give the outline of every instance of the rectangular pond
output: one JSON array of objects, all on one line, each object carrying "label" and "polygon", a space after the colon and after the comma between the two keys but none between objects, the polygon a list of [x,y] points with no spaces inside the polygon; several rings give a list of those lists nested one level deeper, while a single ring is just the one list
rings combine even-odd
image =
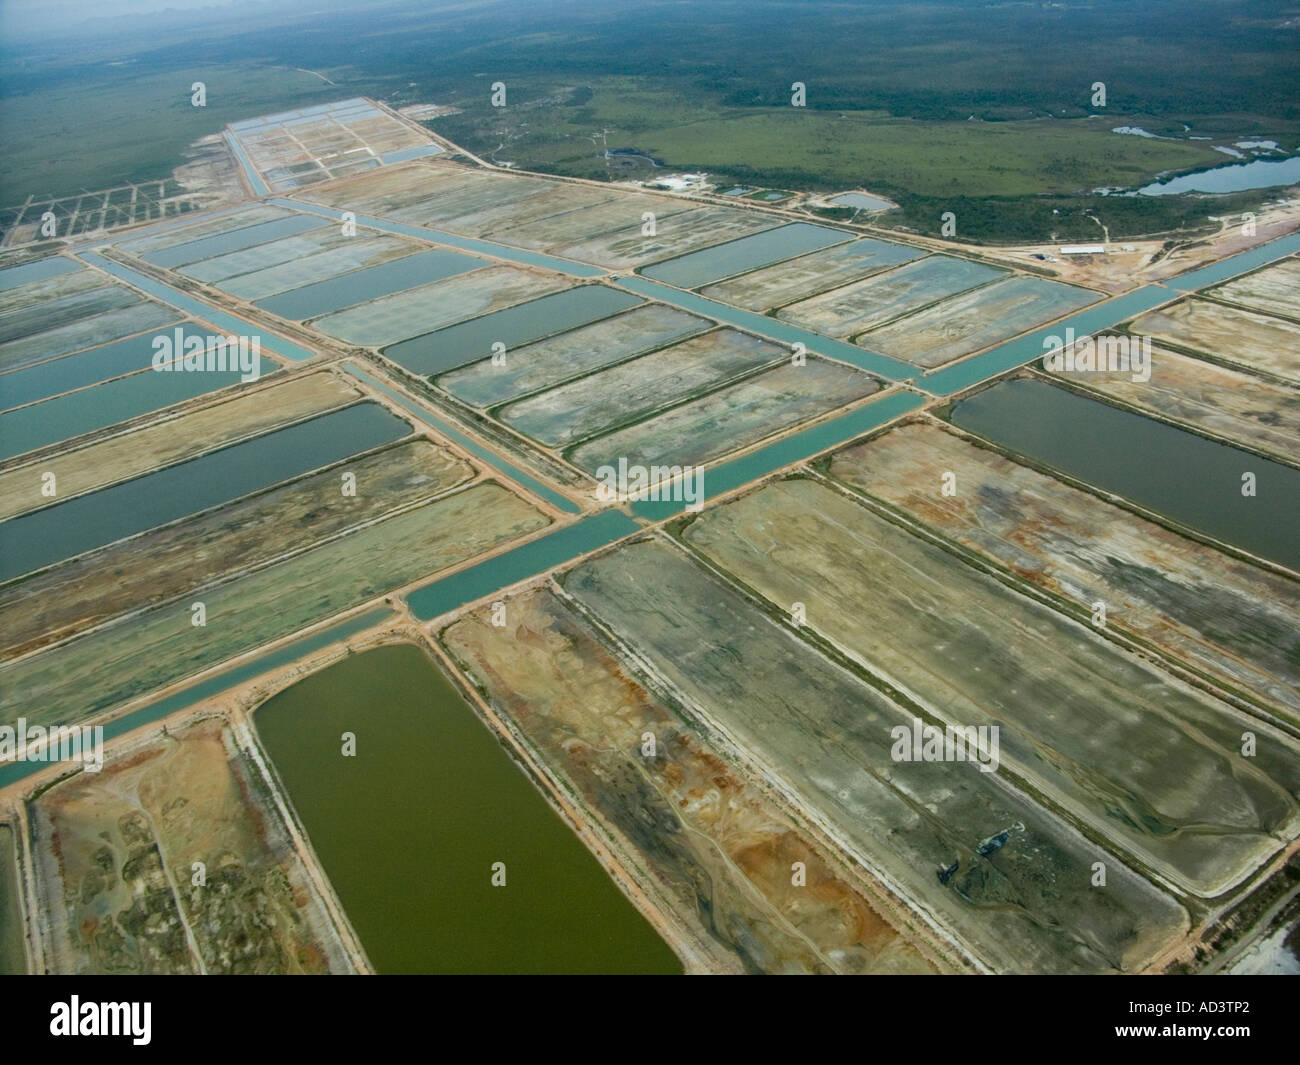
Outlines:
[{"label": "rectangular pond", "polygon": [[287,217],[205,237],[143,254],[139,257],[156,266],[171,268],[280,239],[322,225],[319,217],[308,215],[292,215]]},{"label": "rectangular pond", "polygon": [[[4,459],[69,439],[224,388],[240,383],[240,369],[193,372],[141,372],[0,414],[0,459]],[[261,357],[259,375],[265,377],[278,369],[274,361]]]},{"label": "rectangular pond", "polygon": [[59,256],[52,257],[0,270],[0,291],[4,291],[27,283],[53,277],[79,269],[79,264],[70,259]]},{"label": "rectangular pond", "polygon": [[[680,973],[681,963],[532,784],[456,690],[417,646],[384,646],[345,659],[283,691],[255,711],[254,724],[321,863],[372,963],[381,973]],[[355,735],[355,755],[342,757],[340,735]],[[505,881],[494,886],[494,869]]]},{"label": "rectangular pond", "polygon": [[[40,400],[147,368],[151,365],[155,332],[150,332],[131,337],[77,353],[0,375],[0,409],[7,409]],[[187,339],[192,335],[207,336],[209,330],[194,321],[185,321],[172,328],[181,330]]]},{"label": "rectangular pond", "polygon": [[141,302],[139,294],[121,285],[106,284],[99,287],[32,304],[0,313],[0,343],[6,343],[135,304]]},{"label": "rectangular pond", "polygon": [[858,239],[776,264],[702,289],[701,295],[752,310],[761,311],[791,303],[921,257],[924,253],[921,249],[870,239]]},{"label": "rectangular pond", "polygon": [[644,268],[641,272],[646,277],[682,288],[695,288],[848,240],[853,235],[844,231],[801,222],[779,227],[691,253]]},{"label": "rectangular pond", "polygon": [[179,320],[181,316],[176,310],[150,300],[136,303],[110,312],[59,325],[42,332],[0,344],[0,370],[15,369],[106,343],[143,331],[171,324]]},{"label": "rectangular pond", "polygon": [[778,313],[781,318],[836,338],[855,335],[956,294],[1007,276],[1007,271],[967,260],[938,255],[932,255],[893,270],[858,281],[786,307]]},{"label": "rectangular pond", "polygon": [[0,581],[8,579],[247,494],[409,434],[411,426],[375,403],[362,403],[223,448],[184,462],[81,496],[0,523]]},{"label": "rectangular pond", "polygon": [[511,348],[605,318],[644,302],[639,297],[601,285],[584,285],[520,304],[391,345],[382,351],[385,356],[415,374],[434,375],[492,355],[492,345],[499,342],[506,346],[508,359]]},{"label": "rectangular pond", "polygon": [[769,341],[730,329],[721,329],[674,345],[511,404],[498,411],[502,421],[545,446],[556,447],[639,420],[645,416],[787,357],[784,347]]},{"label": "rectangular pond", "polygon": [[[954,424],[1016,452],[1227,543],[1294,569],[1300,569],[1300,542],[1294,533],[1300,518],[1300,471],[1172,426],[1034,379],[1004,382],[957,403],[951,414]],[[1255,474],[1255,496],[1243,496],[1243,474]]]},{"label": "rectangular pond", "polygon": [[257,306],[285,318],[300,321],[363,302],[447,278],[485,265],[485,260],[455,252],[433,249],[293,289],[257,301]]}]

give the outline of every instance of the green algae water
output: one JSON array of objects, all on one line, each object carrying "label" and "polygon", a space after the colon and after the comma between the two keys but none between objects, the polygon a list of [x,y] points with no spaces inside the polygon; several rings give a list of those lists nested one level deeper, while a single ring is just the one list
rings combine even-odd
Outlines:
[{"label": "green algae water", "polygon": [[[323,866],[373,964],[381,973],[680,973],[681,964],[420,648],[398,644],[351,656],[279,693],[255,712],[255,726]],[[356,756],[342,757],[342,733],[356,734]],[[506,886],[492,886],[493,864],[504,863]]]}]

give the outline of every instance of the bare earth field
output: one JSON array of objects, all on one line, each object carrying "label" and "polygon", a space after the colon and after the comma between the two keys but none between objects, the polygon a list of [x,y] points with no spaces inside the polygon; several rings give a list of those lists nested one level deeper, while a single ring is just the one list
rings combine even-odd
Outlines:
[{"label": "bare earth field", "polygon": [[[1085,627],[1022,596],[830,488],[804,478],[777,482],[700,516],[685,532],[685,541],[784,610],[797,601],[806,604],[807,624],[892,687],[904,691],[944,725],[1000,725],[1002,771],[1024,779],[1069,814],[1190,891],[1212,898],[1240,882],[1300,829],[1300,754],[1293,742],[1125,654]],[[1241,734],[1260,730],[1258,757],[1241,756]]]},{"label": "bare earth field", "polygon": [[[743,758],[876,875],[900,890],[987,965],[1008,972],[1090,972],[1135,969],[1185,931],[1186,915],[1174,901],[1008,784],[1001,773],[984,773],[972,763],[894,762],[890,756],[892,726],[910,726],[910,715],[856,675],[835,664],[679,551],[660,542],[641,541],[584,564],[563,577],[564,590],[611,629],[623,657],[653,677],[650,690],[665,691],[710,733]],[[981,839],[1010,828],[1015,839],[985,859],[974,852]],[[1092,862],[1105,861],[1108,879],[1105,892],[1090,887]],[[945,886],[935,874],[956,859],[960,867]]]},{"label": "bare earth field", "polygon": [[[352,971],[297,853],[268,801],[256,770],[220,720],[208,720],[155,740],[94,773],[81,772],[31,801],[29,809],[38,840],[39,872],[50,927],[48,960],[55,973],[102,974],[155,973],[316,973]],[[203,884],[195,885],[195,862],[203,863]]]},{"label": "bare earth field", "polygon": [[694,208],[690,201],[674,201],[623,192],[619,195],[599,204],[548,216],[528,223],[500,226],[488,230],[486,235],[514,246],[541,251],[551,252],[570,244],[608,234],[640,235],[644,212],[654,212],[657,226]]},{"label": "bare earth field", "polygon": [[[1251,693],[1300,723],[1300,589],[1296,582],[1225,555],[973,443],[933,422],[919,422],[903,426],[834,455],[830,475],[884,502],[1041,587],[1091,610],[1095,601],[1107,603],[1107,620],[1239,691]],[[945,497],[939,492],[944,471],[956,474],[957,494]]]},{"label": "bare earth field", "polygon": [[1216,298],[1268,314],[1278,315],[1295,319],[1300,318],[1300,260],[1293,257],[1211,290],[1211,294]]},{"label": "bare earth field", "polygon": [[193,626],[190,598],[119,622],[58,647],[0,666],[0,721],[9,722],[24,714],[32,724],[72,723],[330,617],[418,579],[471,558],[547,524],[546,516],[494,482],[479,483],[203,593],[207,616],[206,627]]},{"label": "bare earth field", "polygon": [[[507,626],[493,626],[487,610],[468,615],[443,631],[440,639],[475,684],[564,778],[569,789],[627,841],[637,866],[645,868],[673,903],[672,915],[686,926],[682,933],[707,944],[724,967],[763,972],[927,973],[936,969],[880,912],[880,902],[845,880],[772,802],[658,702],[604,648],[589,628],[550,590],[541,589],[507,601]],[[806,865],[807,885],[794,886],[791,869],[796,861]],[[655,736],[654,756],[640,754],[647,731]]]},{"label": "bare earth field", "polygon": [[698,207],[658,220],[655,236],[642,236],[639,228],[630,225],[607,234],[577,240],[554,249],[557,254],[610,269],[623,270],[679,256],[694,250],[742,237],[779,225],[781,220],[754,212],[724,207]]},{"label": "bare earth field", "polygon": [[833,409],[874,394],[881,387],[875,379],[856,369],[810,357],[804,366],[784,365],[758,374],[625,428],[581,444],[573,451],[571,462],[590,472],[626,456],[629,464],[654,465],[687,465],[702,464]]},{"label": "bare earth field", "polygon": [[1300,360],[1295,356],[1300,347],[1300,324],[1222,305],[1208,300],[1190,298],[1140,316],[1129,326],[1129,332],[1138,335],[1151,335],[1156,342],[1165,342],[1233,364],[1260,371],[1293,383],[1300,383]]},{"label": "bare earth field", "polygon": [[27,972],[24,941],[23,908],[17,863],[17,838],[11,825],[0,822],[0,975],[21,975]]}]

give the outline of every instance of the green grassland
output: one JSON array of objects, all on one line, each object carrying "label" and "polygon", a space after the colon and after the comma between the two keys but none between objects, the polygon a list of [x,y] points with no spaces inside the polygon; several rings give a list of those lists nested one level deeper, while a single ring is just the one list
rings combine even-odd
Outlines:
[{"label": "green grassland", "polygon": [[676,168],[699,167],[749,183],[829,190],[858,187],[930,197],[955,196],[976,197],[1074,193],[1105,185],[1131,185],[1163,171],[1213,165],[1224,158],[1205,143],[1117,136],[1110,131],[1116,120],[1080,118],[997,122],[919,121],[871,111],[812,111],[793,107],[746,109],[684,104],[669,91],[616,81],[596,88],[582,108],[566,108],[562,103],[525,104],[516,114],[492,110],[487,104],[433,122],[434,128],[470,147],[488,148],[505,133],[508,144],[498,155],[531,168],[589,177],[607,177],[603,142],[593,143],[589,131],[606,129],[609,147],[632,145]]},{"label": "green grassland", "polygon": [[[32,92],[8,95],[3,102],[4,153],[0,154],[0,202],[7,206],[20,203],[27,197],[51,199],[138,181],[162,179],[184,161],[185,149],[198,138],[221,130],[227,123],[261,113],[338,99],[340,92],[309,73],[248,61],[233,65],[199,64],[162,73],[130,66],[90,70],[85,82],[71,81]],[[191,85],[198,80],[206,85],[206,107],[191,105]]]}]

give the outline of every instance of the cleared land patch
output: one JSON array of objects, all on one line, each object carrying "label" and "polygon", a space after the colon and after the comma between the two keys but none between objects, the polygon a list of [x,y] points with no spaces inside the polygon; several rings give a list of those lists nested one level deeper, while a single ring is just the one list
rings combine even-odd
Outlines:
[{"label": "cleared land patch", "polygon": [[1210,294],[1217,298],[1265,313],[1300,319],[1300,260],[1291,258],[1213,289]]},{"label": "cleared land patch", "polygon": [[785,347],[735,330],[724,329],[684,341],[507,406],[498,413],[501,420],[548,447],[559,447],[625,423],[638,421],[648,414],[717,387],[731,379],[769,365],[787,356]]},{"label": "cleared land patch", "polygon": [[[266,796],[255,767],[220,721],[204,721],[155,741],[118,762],[109,757],[101,773],[80,773],[32,800],[29,809],[38,834],[49,843],[39,850],[41,879],[53,926],[50,938],[55,972],[92,974],[253,973],[320,973],[351,970],[311,880]],[[204,863],[206,885],[193,887],[194,862]]]},{"label": "cleared land patch", "polygon": [[[660,543],[638,542],[576,568],[562,579],[564,590],[596,615],[689,709],[759,765],[763,773],[865,864],[934,914],[986,963],[1011,972],[1118,971],[1138,965],[1183,932],[1187,919],[1175,902],[1111,858],[1107,892],[1090,887],[1091,867],[1100,851],[1042,808],[973,764],[897,763],[890,756],[892,726],[910,724],[910,717],[874,688],[834,663],[680,552]],[[1026,828],[988,858],[974,853],[981,840],[1016,823]],[[935,874],[957,858],[961,866],[945,886]]]},{"label": "cleared land patch", "polygon": [[586,238],[578,238],[555,249],[556,253],[575,260],[614,269],[628,269],[647,263],[685,254],[696,249],[721,243],[772,228],[777,224],[775,219],[763,213],[724,207],[700,207],[658,219],[655,236],[643,236],[636,225]]},{"label": "cleared land patch", "polygon": [[[506,601],[508,626],[492,626],[488,609],[471,614],[442,631],[440,639],[498,711],[506,714],[575,791],[635,848],[636,859],[672,897],[675,918],[688,924],[694,938],[712,942],[725,958],[752,972],[932,973],[933,967],[879,911],[878,906],[835,871],[774,803],[652,696],[599,641],[590,628],[547,588]],[[808,884],[793,887],[790,872],[794,861],[805,863]],[[641,753],[647,731],[656,737],[654,756]]]},{"label": "cleared land patch", "polygon": [[700,289],[703,296],[759,312],[781,306],[871,275],[920,257],[925,252],[907,246],[869,239],[860,239],[811,253]]},{"label": "cleared land patch", "polygon": [[0,823],[0,975],[21,975],[27,972],[24,941],[23,908],[18,878],[16,837],[11,825]]},{"label": "cleared land patch", "polygon": [[965,260],[938,255],[932,255],[893,270],[851,283],[786,307],[779,312],[779,317],[828,336],[842,338],[865,331],[923,307],[1006,275],[1006,271]]},{"label": "cleared land patch", "polygon": [[489,358],[439,376],[434,383],[474,407],[485,408],[557,385],[583,374],[666,345],[693,333],[713,328],[712,321],[669,307],[651,304],[508,351],[505,366],[497,365]]},{"label": "cleared land patch", "polygon": [[549,252],[578,241],[621,231],[631,235],[640,233],[645,212],[655,214],[656,227],[672,217],[695,208],[689,201],[675,201],[620,191],[618,195],[605,202],[553,215],[527,223],[490,230],[488,235],[514,246]]},{"label": "cleared land patch", "polygon": [[795,478],[771,485],[700,516],[685,533],[686,541],[782,609],[797,601],[806,604],[806,624],[895,687],[907,692],[944,725],[1001,725],[1001,763],[1100,834],[1199,895],[1216,896],[1240,881],[1289,839],[1299,822],[1300,756],[1280,734],[1268,734],[1257,759],[1240,756],[1241,734],[1258,726],[1231,708],[1172,680],[1119,651],[1081,625],[1016,593],[825,486]]},{"label": "cleared land patch", "polygon": [[1134,335],[1150,335],[1155,339],[1243,367],[1260,371],[1294,383],[1300,383],[1300,365],[1293,354],[1300,349],[1300,324],[1225,306],[1206,300],[1190,298],[1140,316],[1128,328]]},{"label": "cleared land patch", "polygon": [[862,372],[839,364],[809,357],[804,366],[782,365],[685,403],[639,423],[579,445],[570,456],[574,463],[589,472],[624,457],[633,465],[694,465],[706,462],[836,408],[874,394],[881,387],[875,379]]},{"label": "cleared land patch", "polygon": [[[927,422],[906,425],[834,455],[830,475],[881,500],[1034,583],[1089,610],[1097,600],[1106,603],[1108,624],[1118,625],[1230,685],[1269,700],[1300,720],[1300,584],[1227,556]],[[940,490],[944,472],[956,474],[957,494],[944,497]]]}]

